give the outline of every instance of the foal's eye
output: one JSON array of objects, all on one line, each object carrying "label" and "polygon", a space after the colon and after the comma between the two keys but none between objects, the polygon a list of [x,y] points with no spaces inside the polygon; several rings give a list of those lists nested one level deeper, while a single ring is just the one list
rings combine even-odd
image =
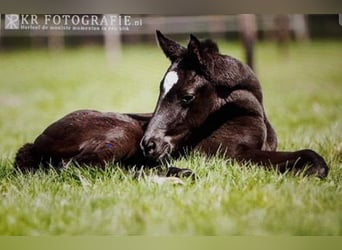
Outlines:
[{"label": "foal's eye", "polygon": [[189,104],[194,100],[195,96],[190,94],[187,94],[183,96],[182,95],[181,102],[184,106],[185,105]]}]

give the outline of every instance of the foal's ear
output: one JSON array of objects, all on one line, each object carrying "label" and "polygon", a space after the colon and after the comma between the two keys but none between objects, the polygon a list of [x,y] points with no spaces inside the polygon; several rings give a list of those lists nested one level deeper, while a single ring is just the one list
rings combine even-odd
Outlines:
[{"label": "foal's ear", "polygon": [[179,44],[172,40],[166,37],[158,30],[156,30],[156,34],[159,45],[162,49],[165,55],[173,62],[184,54],[186,49]]},{"label": "foal's ear", "polygon": [[188,45],[188,52],[201,66],[204,62],[203,61],[203,52],[201,48],[201,44],[199,40],[193,35],[191,33],[190,38]]}]

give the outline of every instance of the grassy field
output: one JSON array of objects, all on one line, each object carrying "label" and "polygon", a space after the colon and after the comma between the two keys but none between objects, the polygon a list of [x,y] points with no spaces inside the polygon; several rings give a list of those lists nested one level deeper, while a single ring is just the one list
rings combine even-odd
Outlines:
[{"label": "grassy field", "polygon": [[[328,178],[322,181],[315,178],[303,178],[269,172],[257,167],[244,168],[228,160],[194,155],[173,161],[174,165],[193,169],[200,178],[196,183],[184,179],[184,185],[158,184],[151,182],[149,178],[138,180],[115,165],[103,170],[72,167],[61,173],[53,171],[14,175],[12,171],[13,158],[18,147],[34,139],[49,123],[74,110],[87,108],[108,111],[131,112],[148,112],[153,110],[158,93],[159,82],[169,63],[156,45],[127,46],[123,48],[120,61],[116,64],[108,64],[102,48],[84,48],[54,52],[42,50],[9,52],[0,54],[0,235],[73,235],[77,234],[156,235],[342,235],[342,229],[342,67],[342,43],[333,41],[322,41],[300,44],[291,44],[287,54],[282,54],[274,44],[259,44],[257,48],[257,71],[263,87],[266,111],[278,134],[280,149],[293,150],[310,147],[322,154],[331,168]],[[239,44],[220,41],[220,46],[223,53],[242,58],[242,52]]]}]

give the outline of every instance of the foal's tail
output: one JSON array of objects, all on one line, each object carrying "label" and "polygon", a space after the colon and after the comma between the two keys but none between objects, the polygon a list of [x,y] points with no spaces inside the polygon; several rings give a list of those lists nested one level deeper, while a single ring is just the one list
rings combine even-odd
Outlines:
[{"label": "foal's tail", "polygon": [[32,143],[28,143],[24,145],[23,145],[18,151],[16,155],[14,164],[14,168],[23,172],[29,172],[27,171],[38,169],[40,161],[40,157],[36,152],[34,148],[34,144]]}]

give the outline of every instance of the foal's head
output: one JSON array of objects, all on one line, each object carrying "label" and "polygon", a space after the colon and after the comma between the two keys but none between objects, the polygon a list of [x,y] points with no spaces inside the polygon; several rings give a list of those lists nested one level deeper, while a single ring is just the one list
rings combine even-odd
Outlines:
[{"label": "foal's head", "polygon": [[192,35],[186,48],[167,38],[157,30],[157,38],[160,46],[166,56],[170,59],[171,63],[160,84],[160,95],[152,118],[141,142],[141,146],[143,151],[146,156],[156,159],[160,159],[171,154],[184,145],[194,129],[198,128],[219,105],[220,98],[218,88],[219,76],[225,73],[226,68],[219,65],[224,63],[223,56],[218,53],[218,49],[216,44],[209,40],[202,42]]}]

